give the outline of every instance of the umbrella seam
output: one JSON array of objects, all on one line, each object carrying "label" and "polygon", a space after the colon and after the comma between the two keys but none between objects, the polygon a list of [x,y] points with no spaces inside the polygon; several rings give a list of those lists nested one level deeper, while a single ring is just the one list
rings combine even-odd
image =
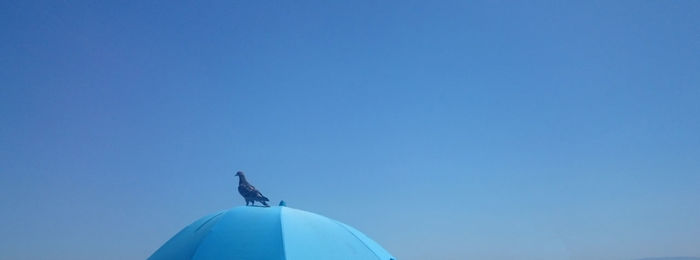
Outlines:
[{"label": "umbrella seam", "polygon": [[195,231],[196,232],[197,232],[203,227],[217,217],[225,213],[226,212],[221,212],[212,217],[207,220],[198,227]]},{"label": "umbrella seam", "polygon": [[360,238],[353,232],[349,229],[343,224],[335,220],[330,219],[333,221],[333,222],[340,226],[354,237],[363,245],[374,254],[377,259],[382,260],[378,253],[374,250],[368,245]]},{"label": "umbrella seam", "polygon": [[[206,235],[204,235],[200,241],[192,254],[192,255],[189,256],[189,259],[193,259],[196,255],[204,241],[212,234],[212,230],[217,223],[218,225],[218,222],[213,224],[212,228],[208,231]],[[232,210],[227,210],[225,211],[221,213],[230,213],[231,211]],[[219,215],[221,215],[220,213]]]},{"label": "umbrella seam", "polygon": [[287,259],[286,254],[286,248],[284,238],[283,218],[283,216],[282,212],[284,209],[284,207],[280,207],[279,215],[280,227],[280,235],[282,250],[282,259],[285,260]]}]

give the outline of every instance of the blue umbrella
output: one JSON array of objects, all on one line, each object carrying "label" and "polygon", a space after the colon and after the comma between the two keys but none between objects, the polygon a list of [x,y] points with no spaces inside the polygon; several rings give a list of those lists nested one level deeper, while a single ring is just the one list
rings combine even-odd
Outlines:
[{"label": "blue umbrella", "polygon": [[242,260],[312,260],[316,259],[331,260],[396,260],[378,244],[357,230],[342,223],[317,214],[281,206],[279,207],[238,207],[203,217],[186,227],[169,240],[151,256],[148,260],[200,260],[219,259]]}]

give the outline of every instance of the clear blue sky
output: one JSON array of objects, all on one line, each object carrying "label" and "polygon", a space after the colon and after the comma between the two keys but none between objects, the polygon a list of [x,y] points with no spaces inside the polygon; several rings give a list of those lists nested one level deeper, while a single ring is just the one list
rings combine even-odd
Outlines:
[{"label": "clear blue sky", "polygon": [[144,259],[178,230],[204,214],[245,204],[236,191],[235,170],[245,170],[251,182],[276,203],[283,198],[289,206],[326,215],[359,228],[402,260],[439,259],[629,259],[665,256],[700,256],[700,1],[595,1],[588,3],[353,1],[342,3],[285,1],[157,2],[9,1],[0,2],[0,259]]}]

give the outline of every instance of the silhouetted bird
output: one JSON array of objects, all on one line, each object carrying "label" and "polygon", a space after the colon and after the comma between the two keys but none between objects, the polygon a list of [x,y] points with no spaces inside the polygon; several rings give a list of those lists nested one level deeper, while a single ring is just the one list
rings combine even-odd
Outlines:
[{"label": "silhouetted bird", "polygon": [[250,204],[253,205],[257,201],[264,205],[264,206],[269,207],[269,206],[266,202],[270,200],[264,196],[253,186],[248,182],[243,172],[239,171],[234,175],[239,177],[239,184],[238,189],[239,193],[243,196],[246,202],[246,207]]}]

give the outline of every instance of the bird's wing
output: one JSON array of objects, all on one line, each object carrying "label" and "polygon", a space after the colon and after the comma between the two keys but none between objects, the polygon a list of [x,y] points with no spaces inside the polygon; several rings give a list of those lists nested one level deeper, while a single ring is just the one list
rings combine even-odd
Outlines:
[{"label": "bird's wing", "polygon": [[238,190],[240,194],[244,197],[251,197],[252,194],[254,196],[257,191],[252,185],[239,185]]},{"label": "bird's wing", "polygon": [[260,200],[261,201],[269,201],[269,199],[264,196],[258,191],[256,189],[256,199]]},{"label": "bird's wing", "polygon": [[249,184],[245,184],[243,185],[239,185],[238,189],[240,194],[245,198],[252,199],[260,200],[269,201],[269,199],[262,195],[260,191],[259,191],[253,186]]}]

